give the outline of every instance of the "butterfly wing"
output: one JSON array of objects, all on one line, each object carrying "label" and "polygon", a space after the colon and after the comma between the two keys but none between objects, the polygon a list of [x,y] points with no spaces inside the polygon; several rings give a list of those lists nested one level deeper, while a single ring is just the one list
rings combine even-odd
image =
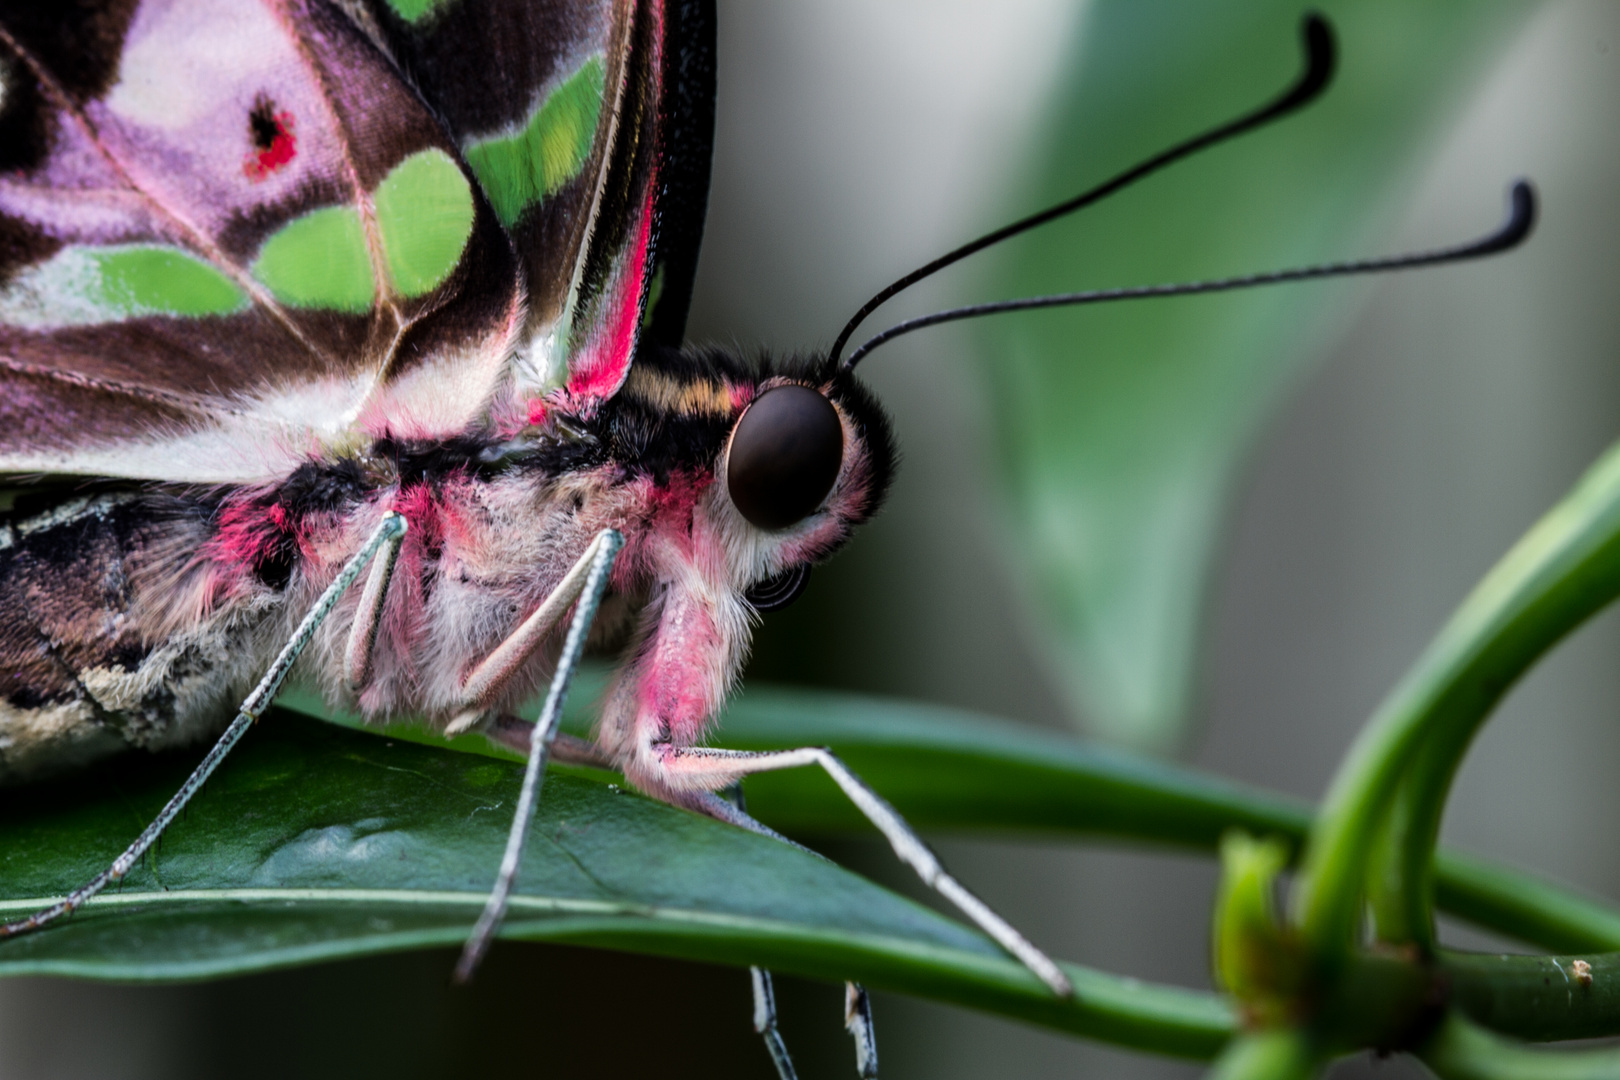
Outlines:
[{"label": "butterfly wing", "polygon": [[[651,240],[659,193],[655,156],[666,20],[659,3],[394,0],[374,7],[309,0],[178,0],[42,5],[0,2],[0,473],[91,475],[185,481],[247,481],[280,475],[306,455],[377,433],[450,434],[485,416],[495,402],[539,391],[572,361],[603,389],[605,365],[626,366],[660,248]],[[468,90],[451,84],[475,69],[490,76]],[[524,45],[544,44],[523,67]]]},{"label": "butterfly wing", "polygon": [[522,305],[515,261],[495,218],[433,114],[340,12],[313,0],[228,4],[206,0],[50,6],[24,2],[0,7],[0,147],[0,377],[0,469],[9,472],[57,472],[183,480],[251,479],[283,472],[285,460],[350,433],[384,393],[431,424],[452,425],[476,414],[500,363],[502,327]]},{"label": "butterfly wing", "polygon": [[522,0],[368,0],[367,23],[443,120],[513,242],[523,268],[528,302],[525,323],[512,371],[519,400],[559,389],[578,403],[611,395],[623,382],[640,333],[672,345],[681,341],[706,202],[712,137],[714,25],[713,0],[554,0],[543,5]]}]

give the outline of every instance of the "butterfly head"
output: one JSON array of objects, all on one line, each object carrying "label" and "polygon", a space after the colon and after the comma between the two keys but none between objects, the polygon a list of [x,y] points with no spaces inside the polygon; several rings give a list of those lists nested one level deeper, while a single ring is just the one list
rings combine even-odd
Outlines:
[{"label": "butterfly head", "polygon": [[741,670],[755,613],[783,606],[800,593],[811,566],[828,558],[880,507],[896,463],[890,425],[876,401],[850,373],[838,371],[826,358],[744,358],[728,349],[642,349],[623,384],[589,422],[611,461],[612,487],[603,489],[604,503],[622,497],[634,510],[615,519],[626,522],[623,592],[639,598],[637,632],[605,704],[597,739],[625,768],[632,782],[654,791],[665,781],[658,747],[665,743],[685,744],[697,739]]},{"label": "butterfly head", "polygon": [[724,557],[731,585],[744,591],[757,611],[783,606],[802,589],[810,565],[829,556],[879,508],[894,469],[895,457],[889,422],[876,401],[850,373],[838,371],[823,358],[743,358],[727,349],[649,350],[637,359],[624,386],[603,408],[594,425],[621,466],[653,487],[673,493],[684,484],[694,492],[689,511],[679,504],[671,517],[673,530],[704,532]]},{"label": "butterfly head", "polygon": [[747,596],[757,610],[770,610],[790,602],[804,588],[810,565],[837,550],[855,527],[871,518],[881,505],[894,470],[895,454],[888,419],[872,396],[848,373],[838,373],[824,364],[806,364],[798,371],[765,378],[731,425],[719,472],[728,505],[757,538],[757,547],[775,554],[782,568],[752,583]]}]

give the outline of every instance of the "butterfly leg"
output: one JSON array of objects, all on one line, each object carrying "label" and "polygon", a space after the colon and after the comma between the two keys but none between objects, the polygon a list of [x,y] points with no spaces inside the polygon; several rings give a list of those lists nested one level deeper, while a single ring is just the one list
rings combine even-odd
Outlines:
[{"label": "butterfly leg", "polygon": [[790,1055],[778,1029],[773,980],[770,971],[752,965],[749,969],[753,998],[753,1026],[764,1042],[780,1080],[797,1080],[797,1074]]},{"label": "butterfly leg", "polygon": [[[864,1080],[874,1080],[877,1076],[877,1052],[869,996],[861,983],[845,982],[845,1027],[856,1043],[857,1076]],[[754,998],[754,1028],[765,1040],[769,1052],[782,1080],[790,1080],[794,1075],[792,1064],[776,1026],[774,991],[770,971],[757,967],[750,967]],[[724,821],[808,851],[747,814],[742,788],[740,782],[731,785],[721,794],[702,792],[689,794],[684,801],[689,807]]]},{"label": "butterfly leg", "polygon": [[243,700],[237,715],[191,775],[136,840],[103,871],[54,905],[17,921],[0,925],[0,939],[31,931],[77,910],[108,885],[120,881],[142,858],[272,701],[297,659],[347,589],[384,545],[397,544],[407,528],[403,517],[389,511],[361,549],[346,564],[304,617],[255,689]]},{"label": "butterfly leg", "polygon": [[[753,1022],[756,1032],[762,1036],[780,1080],[798,1080],[795,1068],[778,1028],[772,976],[768,970],[753,965],[749,970],[754,1001]],[[846,982],[846,1028],[856,1040],[857,1076],[862,1080],[877,1080],[877,1058],[869,998],[864,988],[858,983]]]},{"label": "butterfly leg", "polygon": [[[612,565],[624,539],[615,530],[604,530],[533,616],[476,669],[468,683],[474,683],[488,669],[509,672],[535,651],[547,630],[575,598],[579,600],[539,719],[530,732],[527,767],[498,876],[488,901],[466,943],[454,973],[455,981],[463,983],[471,978],[498,929],[519,869],[524,843],[539,796],[543,774],[569,688],[583,652],[590,625],[608,585]],[[545,625],[535,629],[538,617],[552,611]],[[498,689],[500,682],[484,683]]]},{"label": "butterfly leg", "polygon": [[[593,742],[559,731],[552,741],[551,759],[562,764],[588,767],[609,771],[617,771],[617,764]],[[483,733],[492,743],[521,754],[528,755],[535,723],[502,712],[484,728]]]},{"label": "butterfly leg", "polygon": [[[797,1080],[796,1070],[778,1027],[773,978],[770,971],[758,966],[750,966],[749,971],[753,1000],[753,1026],[764,1042],[780,1080]],[[729,822],[778,839],[784,839],[746,813],[744,794],[740,782],[732,785],[721,794],[704,792],[696,802],[695,808]]]},{"label": "butterfly leg", "polygon": [[[1059,996],[1072,997],[1072,983],[1057,965],[991,908],[947,872],[939,860],[899,813],[828,749],[815,747],[777,751],[741,751],[700,747],[678,747],[665,741],[647,747],[656,756],[669,788],[678,793],[698,787],[718,788],[751,774],[815,765],[824,769],[856,807],[878,828],[900,860],[913,868],[923,882],[940,893]],[[671,801],[685,801],[677,793]]]},{"label": "butterfly leg", "polygon": [[855,982],[845,982],[845,1027],[855,1041],[857,1073],[860,1080],[876,1080],[878,1073],[878,1062],[870,999],[863,985]]},{"label": "butterfly leg", "polygon": [[546,636],[586,587],[586,580],[602,551],[610,546],[615,554],[624,541],[615,530],[604,530],[595,537],[580,558],[534,612],[466,677],[461,688],[463,711],[445,729],[450,735],[472,729],[484,721],[486,711],[508,682],[544,643]]},{"label": "butterfly leg", "polygon": [[[373,562],[359,602],[346,646],[344,670],[346,682],[351,690],[358,692],[369,681],[373,652],[383,609],[405,534],[403,527],[388,538],[384,549]],[[399,517],[402,526],[405,518]]]}]

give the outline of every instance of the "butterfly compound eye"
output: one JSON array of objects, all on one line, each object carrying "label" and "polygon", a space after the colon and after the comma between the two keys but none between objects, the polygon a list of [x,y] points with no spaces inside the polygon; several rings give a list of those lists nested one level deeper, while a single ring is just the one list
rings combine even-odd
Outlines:
[{"label": "butterfly compound eye", "polygon": [[837,478],[843,455],[843,431],[836,409],[821,392],[799,385],[783,385],[765,391],[744,412],[732,433],[726,479],[731,499],[744,518],[761,529],[784,529],[810,515],[828,494]]}]

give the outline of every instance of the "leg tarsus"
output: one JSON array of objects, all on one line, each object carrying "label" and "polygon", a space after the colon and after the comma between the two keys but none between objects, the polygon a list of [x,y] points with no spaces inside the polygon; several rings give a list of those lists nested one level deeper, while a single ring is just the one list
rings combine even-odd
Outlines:
[{"label": "leg tarsus", "polygon": [[406,531],[405,518],[399,517],[400,528],[385,541],[385,548],[373,563],[360,599],[346,645],[344,670],[345,680],[351,691],[358,693],[369,681],[376,639],[393,574]]},{"label": "leg tarsus", "polygon": [[[617,766],[595,743],[563,732],[558,732],[553,739],[551,757],[557,763],[617,772]],[[490,720],[481,731],[494,745],[524,755],[529,753],[535,725],[512,714],[502,713]]]},{"label": "leg tarsus", "polygon": [[666,801],[772,839],[824,860],[825,856],[777,832],[750,815],[736,803],[741,803],[741,789],[739,784],[736,788],[735,803],[722,795],[705,791],[668,793],[661,793],[660,797]]},{"label": "leg tarsus", "polygon": [[464,947],[453,975],[454,982],[465,984],[471,978],[498,929],[519,869],[525,840],[538,801],[545,770],[566,698],[583,651],[589,628],[608,585],[612,566],[624,538],[615,530],[605,530],[596,537],[581,560],[519,633],[523,632],[575,576],[580,579],[575,594],[579,599],[539,719],[531,730],[529,758],[502,861],[494,887]]},{"label": "leg tarsus", "polygon": [[[754,1005],[753,1025],[756,1032],[762,1037],[780,1080],[798,1080],[795,1067],[778,1028],[773,978],[769,970],[756,966],[749,968]],[[720,794],[703,791],[685,794],[693,796],[689,808],[742,828],[793,844],[746,813],[746,801],[740,781],[731,785]]]},{"label": "leg tarsus", "polygon": [[553,743],[553,758],[560,763],[617,772],[617,767],[610,757],[593,742],[560,731],[555,737]]},{"label": "leg tarsus", "polygon": [[1020,961],[1059,997],[1073,997],[1073,985],[1062,969],[985,903],[947,872],[941,862],[897,811],[827,748],[813,747],[775,751],[740,751],[703,747],[677,747],[666,743],[652,747],[664,772],[677,775],[685,783],[668,785],[672,788],[686,787],[693,781],[712,783],[732,782],[756,773],[818,764],[836,782],[850,800],[884,836],[899,859],[913,868],[923,882],[942,894],[1012,956]]},{"label": "leg tarsus", "polygon": [[875,1080],[878,1075],[878,1057],[869,995],[861,984],[852,981],[846,982],[845,1009],[845,1027],[855,1041],[857,1074],[863,1080]]},{"label": "leg tarsus", "polygon": [[754,1003],[753,1020],[754,1030],[762,1037],[780,1080],[797,1080],[797,1075],[790,1055],[778,1029],[772,976],[770,972],[756,965],[749,968]]}]

